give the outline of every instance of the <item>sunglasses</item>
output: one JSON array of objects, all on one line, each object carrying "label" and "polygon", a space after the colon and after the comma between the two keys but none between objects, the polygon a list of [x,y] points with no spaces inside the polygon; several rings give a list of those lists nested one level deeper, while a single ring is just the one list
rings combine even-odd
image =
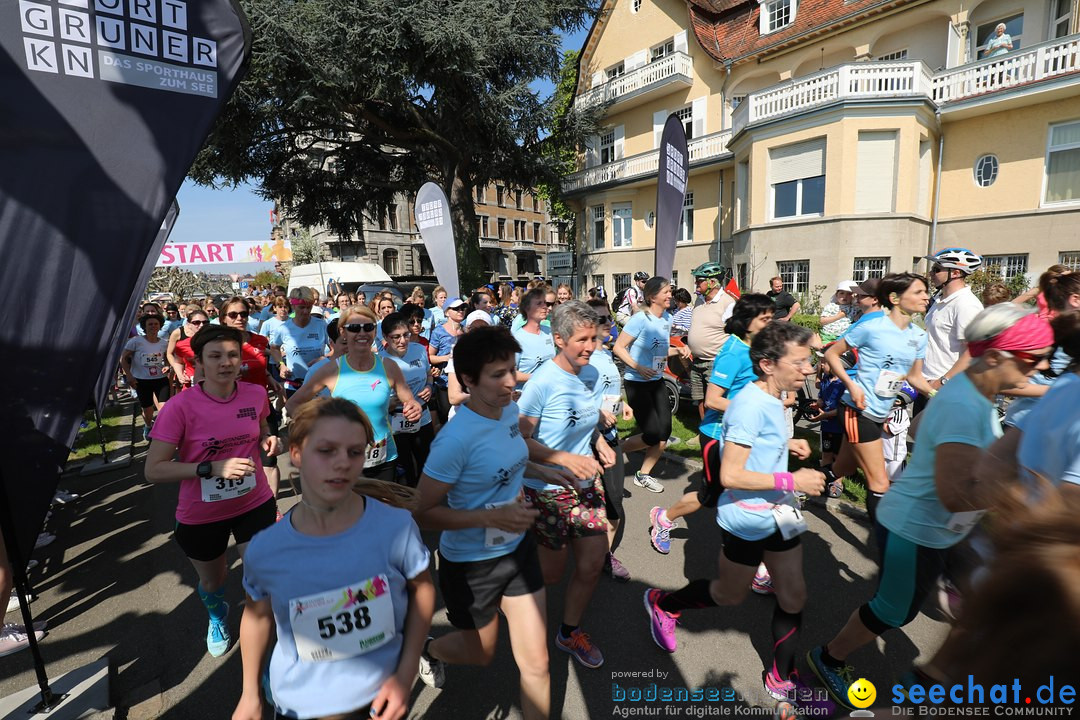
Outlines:
[{"label": "sunglasses", "polygon": [[369,322],[367,323],[350,323],[343,326],[345,330],[353,333],[368,332],[366,333],[374,332],[377,324]]},{"label": "sunglasses", "polygon": [[558,303],[554,302],[549,302],[545,301],[545,305],[549,308],[553,307],[554,306]]},{"label": "sunglasses", "polygon": [[248,311],[231,311],[225,314],[230,319],[239,319],[237,318],[247,319],[250,314]]},{"label": "sunglasses", "polygon": [[468,308],[468,304],[463,304],[449,308],[449,310],[460,312],[464,312]]},{"label": "sunglasses", "polygon": [[1045,361],[1049,361],[1051,358],[1051,354],[1037,354],[1016,350],[1006,351],[1016,358],[1020,359],[1032,365],[1037,365]]},{"label": "sunglasses", "polygon": [[191,320],[193,321],[189,321],[188,320],[189,324],[196,326],[200,326],[208,324],[208,320]]},{"label": "sunglasses", "polygon": [[607,315],[599,315],[597,320],[601,323],[608,323],[612,320],[611,316]]}]

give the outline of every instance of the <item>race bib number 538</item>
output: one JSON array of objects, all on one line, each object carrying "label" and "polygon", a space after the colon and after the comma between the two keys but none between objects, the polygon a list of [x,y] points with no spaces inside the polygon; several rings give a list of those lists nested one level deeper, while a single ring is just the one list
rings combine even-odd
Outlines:
[{"label": "race bib number 538", "polygon": [[299,658],[304,662],[324,662],[343,659],[367,653],[387,643],[396,636],[394,610],[387,575],[378,575],[363,581],[333,590],[289,600],[289,609],[294,640]]}]

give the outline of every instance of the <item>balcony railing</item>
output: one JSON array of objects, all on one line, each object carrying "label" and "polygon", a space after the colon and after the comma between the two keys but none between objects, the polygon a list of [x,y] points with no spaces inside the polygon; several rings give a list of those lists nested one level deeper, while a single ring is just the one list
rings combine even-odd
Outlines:
[{"label": "balcony railing", "polygon": [[687,85],[692,82],[692,59],[685,52],[675,52],[657,61],[649,63],[599,85],[580,95],[575,100],[575,105],[580,107],[600,103],[612,102],[616,103],[634,94],[640,95],[656,87],[683,79]]},{"label": "balcony railing", "polygon": [[499,247],[499,240],[495,238],[487,237],[480,237],[480,247],[497,248]]},{"label": "balcony railing", "polygon": [[529,239],[523,239],[519,240],[515,240],[513,243],[512,248],[514,250],[534,250],[534,241]]},{"label": "balcony railing", "polygon": [[1001,90],[1020,87],[1080,71],[1080,36],[1074,35],[932,74],[921,61],[853,63],[836,67],[749,94],[734,112],[732,119],[733,130],[736,134],[747,126],[845,100],[860,99],[882,99],[903,97],[926,98],[944,110],[951,104]]},{"label": "balcony railing", "polygon": [[[659,157],[658,149],[587,169],[565,177],[562,182],[563,192],[573,192],[586,188],[613,182],[631,180],[635,178],[655,175],[658,169]],[[727,153],[727,144],[731,135],[730,131],[724,131],[688,141],[688,151],[691,168],[695,164],[715,159]]]}]

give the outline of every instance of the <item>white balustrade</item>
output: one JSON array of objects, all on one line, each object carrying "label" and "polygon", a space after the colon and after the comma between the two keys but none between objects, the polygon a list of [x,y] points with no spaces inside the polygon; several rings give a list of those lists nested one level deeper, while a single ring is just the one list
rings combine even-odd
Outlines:
[{"label": "white balustrade", "polygon": [[652,62],[598,85],[575,99],[575,105],[584,106],[617,100],[632,93],[677,76],[692,77],[692,59],[685,52],[674,52],[657,61]]},{"label": "white balustrade", "polygon": [[[659,166],[659,154],[657,150],[651,151],[590,168],[564,177],[562,181],[563,192],[571,192],[616,181],[625,180],[656,174]],[[688,141],[688,153],[691,166],[696,163],[713,159],[727,153],[727,144],[731,135],[730,131],[724,131]]]}]

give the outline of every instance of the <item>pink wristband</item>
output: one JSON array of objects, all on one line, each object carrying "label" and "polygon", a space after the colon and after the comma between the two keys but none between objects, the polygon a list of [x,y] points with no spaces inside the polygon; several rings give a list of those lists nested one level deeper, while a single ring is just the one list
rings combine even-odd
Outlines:
[{"label": "pink wristband", "polygon": [[793,475],[788,472],[778,472],[773,474],[775,486],[775,489],[784,492],[794,492],[794,482]]}]

